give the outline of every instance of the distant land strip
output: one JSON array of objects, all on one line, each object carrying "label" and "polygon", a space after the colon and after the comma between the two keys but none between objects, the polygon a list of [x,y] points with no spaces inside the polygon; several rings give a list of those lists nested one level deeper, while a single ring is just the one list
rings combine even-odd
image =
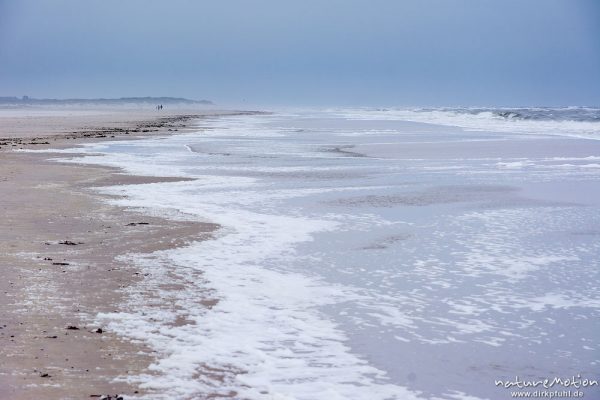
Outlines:
[{"label": "distant land strip", "polygon": [[135,104],[167,104],[212,105],[213,103],[208,100],[193,100],[184,98],[168,97],[138,97],[104,98],[80,99],[75,98],[63,99],[43,99],[33,98],[26,96],[20,97],[12,96],[4,97],[0,96],[0,105],[68,105],[72,104],[87,105],[112,105]]}]

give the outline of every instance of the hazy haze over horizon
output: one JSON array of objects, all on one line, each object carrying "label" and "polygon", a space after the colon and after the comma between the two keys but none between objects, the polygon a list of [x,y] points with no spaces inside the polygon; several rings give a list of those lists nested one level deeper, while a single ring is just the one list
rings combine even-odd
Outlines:
[{"label": "hazy haze over horizon", "polygon": [[61,98],[88,97],[171,96],[212,100],[220,104],[283,105],[373,105],[439,106],[600,105],[600,3],[589,0],[476,1],[472,0],[432,1],[277,1],[273,0],[202,2],[187,0],[164,1],[68,0],[0,0],[0,96],[21,96]]}]

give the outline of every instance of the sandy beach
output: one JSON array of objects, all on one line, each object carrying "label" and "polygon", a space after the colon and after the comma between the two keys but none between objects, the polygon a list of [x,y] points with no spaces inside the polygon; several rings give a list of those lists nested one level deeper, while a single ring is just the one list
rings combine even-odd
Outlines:
[{"label": "sandy beach", "polygon": [[225,112],[182,110],[166,113],[120,111],[11,111],[1,110],[0,115],[0,142],[4,143],[0,152],[0,205],[2,212],[0,223],[0,262],[3,278],[0,283],[3,299],[0,305],[0,399],[79,399],[140,392],[125,382],[114,383],[114,377],[145,371],[153,359],[144,346],[123,341],[118,334],[92,322],[97,313],[119,311],[124,290],[142,278],[140,272],[127,263],[119,261],[118,257],[130,252],[142,253],[179,246],[190,240],[201,240],[217,228],[212,224],[168,221],[108,205],[91,188],[99,186],[178,180],[122,175],[117,169],[48,162],[53,153],[11,152],[13,148],[29,148],[68,147],[92,140],[139,135],[160,134],[186,129],[187,120]]},{"label": "sandy beach", "polygon": [[57,108],[29,107],[27,108],[8,108],[0,109],[0,150],[63,148],[77,145],[78,141],[128,139],[138,136],[158,135],[185,131],[187,122],[194,119],[213,116],[246,113],[241,111],[200,109],[174,107],[173,109],[160,111],[124,107],[86,108],[69,108],[63,107]]},{"label": "sandy beach", "polygon": [[[569,376],[595,379],[597,369],[599,216],[600,145],[595,124],[585,120],[564,122],[484,118],[463,110],[445,111],[448,121],[440,121],[440,111],[342,109],[289,111],[269,113],[179,110],[159,113],[124,110],[4,110],[0,156],[0,263],[4,278],[0,283],[0,399],[201,399],[220,398],[313,400],[323,398],[401,400],[510,398],[511,391],[494,383]],[[597,386],[581,389],[588,396],[598,394]]]}]

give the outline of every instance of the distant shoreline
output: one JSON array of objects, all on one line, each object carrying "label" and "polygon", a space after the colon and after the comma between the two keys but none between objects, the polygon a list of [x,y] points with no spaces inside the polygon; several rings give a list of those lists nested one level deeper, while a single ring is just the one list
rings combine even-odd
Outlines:
[{"label": "distant shoreline", "polygon": [[245,113],[249,111],[221,110],[203,107],[182,107],[173,105],[165,106],[164,110],[158,111],[153,107],[138,107],[113,106],[99,107],[32,107],[24,106],[8,108],[0,108],[0,150],[29,148],[42,149],[77,145],[73,140],[98,140],[109,139],[114,140],[120,137],[129,138],[152,135],[173,133],[186,127],[185,121],[193,119]]},{"label": "distant shoreline", "polygon": [[85,105],[89,106],[108,105],[113,105],[111,106],[134,104],[166,104],[171,105],[175,104],[182,105],[214,105],[212,101],[203,99],[201,100],[194,100],[185,98],[173,97],[132,97],[110,98],[72,98],[62,99],[34,98],[26,96],[21,97],[11,96],[0,96],[0,106],[49,105]]}]

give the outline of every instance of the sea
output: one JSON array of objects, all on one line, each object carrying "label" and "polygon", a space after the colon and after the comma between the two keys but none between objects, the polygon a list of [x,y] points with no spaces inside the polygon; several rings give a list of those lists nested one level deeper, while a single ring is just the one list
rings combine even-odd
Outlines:
[{"label": "sea", "polygon": [[[147,374],[119,377],[144,389],[143,399],[231,398],[260,400],[423,399],[471,400],[512,398],[514,391],[580,390],[589,398],[599,395],[600,331],[600,109],[587,107],[557,108],[363,108],[283,109],[257,114],[196,119],[193,130],[174,135],[89,144],[61,153],[59,161],[118,167],[133,175],[193,178],[185,181],[102,187],[96,191],[111,195],[108,202],[165,218],[219,224],[211,236],[176,249],[123,256],[145,274],[144,281],[127,289],[128,299],[120,312],[100,314],[95,320],[128,339],[144,343],[157,357]],[[546,388],[540,381],[560,378],[562,382]],[[519,388],[518,382],[539,382],[535,387]]]}]

